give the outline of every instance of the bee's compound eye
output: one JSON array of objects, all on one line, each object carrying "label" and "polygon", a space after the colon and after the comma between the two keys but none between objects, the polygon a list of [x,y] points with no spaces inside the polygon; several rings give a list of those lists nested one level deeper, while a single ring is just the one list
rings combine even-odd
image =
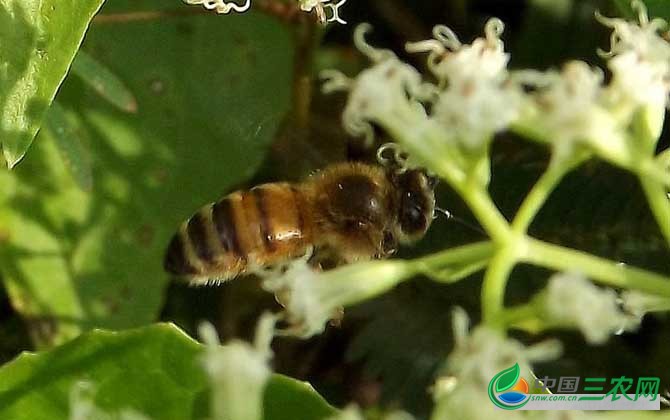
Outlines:
[{"label": "bee's compound eye", "polygon": [[404,232],[412,233],[425,230],[426,226],[426,218],[422,207],[418,204],[416,199],[411,198],[404,201],[400,214],[400,222]]},{"label": "bee's compound eye", "polygon": [[404,219],[411,225],[415,225],[420,223],[423,221],[423,217],[421,209],[417,206],[413,206],[405,209]]},{"label": "bee's compound eye", "polygon": [[397,187],[401,193],[399,197],[397,219],[399,226],[398,239],[403,243],[409,243],[418,239],[424,235],[432,221],[431,217],[433,213],[434,199],[434,194],[433,187],[430,185],[431,181],[425,173],[417,170],[412,170],[399,175],[395,180]]}]

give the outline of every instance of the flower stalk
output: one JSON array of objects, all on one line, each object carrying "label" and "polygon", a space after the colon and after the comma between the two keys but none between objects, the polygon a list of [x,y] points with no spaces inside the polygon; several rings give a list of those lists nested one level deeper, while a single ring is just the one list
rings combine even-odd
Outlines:
[{"label": "flower stalk", "polygon": [[652,180],[647,179],[640,175],[640,182],[645,194],[651,210],[662,233],[669,247],[670,247],[670,196],[665,187]]},{"label": "flower stalk", "polygon": [[527,252],[522,256],[521,261],[560,271],[577,271],[602,284],[614,287],[635,290],[665,297],[670,297],[670,278],[658,274],[605,259],[579,251],[551,244],[534,239],[527,238]]},{"label": "flower stalk", "polygon": [[576,153],[576,154],[563,157],[556,154],[553,155],[548,167],[526,197],[519,209],[512,223],[512,229],[519,234],[525,234],[533,220],[541,209],[551,193],[565,176],[568,173],[579,165],[588,158],[588,154],[584,153]]}]

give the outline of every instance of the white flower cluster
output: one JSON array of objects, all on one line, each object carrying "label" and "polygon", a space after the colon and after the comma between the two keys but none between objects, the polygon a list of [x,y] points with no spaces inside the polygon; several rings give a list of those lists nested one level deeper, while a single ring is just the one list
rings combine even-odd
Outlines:
[{"label": "white flower cluster", "polygon": [[[334,71],[324,72],[324,91],[349,90],[349,98],[343,117],[344,126],[353,135],[373,136],[373,126],[379,126],[411,153],[420,154],[419,159],[434,162],[443,150],[432,138],[439,137],[440,143],[461,149],[460,155],[478,156],[471,151],[482,151],[495,133],[511,128],[536,140],[552,144],[557,152],[572,152],[577,146],[620,165],[634,165],[625,158],[633,154],[627,149],[637,109],[643,108],[648,111],[647,121],[649,136],[657,140],[670,88],[670,45],[659,31],[667,25],[660,19],[649,21],[642,2],[634,2],[639,12],[639,22],[634,23],[619,19],[598,18],[613,30],[608,66],[613,76],[610,84],[605,84],[603,71],[580,61],[568,62],[561,71],[551,70],[544,72],[527,70],[509,71],[507,67],[510,58],[501,39],[503,24],[497,19],[490,19],[485,26],[485,35],[469,44],[462,43],[450,29],[444,26],[435,26],[432,39],[407,44],[406,49],[411,53],[428,52],[427,66],[436,80],[434,84],[424,80],[416,69],[403,62],[392,51],[375,49],[366,43],[364,36],[370,25],[359,26],[355,34],[355,44],[372,62],[372,66],[352,80]],[[454,159],[453,154],[441,158]]]},{"label": "white flower cluster", "polygon": [[543,322],[549,326],[564,327],[575,327],[580,330],[588,342],[592,344],[602,344],[613,334],[637,328],[639,321],[639,317],[624,313],[620,308],[618,295],[614,290],[597,287],[583,276],[576,274],[556,274],[550,279],[547,287],[534,298],[534,304]]},{"label": "white flower cluster", "polygon": [[410,274],[402,261],[373,261],[344,266],[338,269],[322,272],[310,267],[305,259],[300,259],[291,263],[283,273],[269,276],[263,283],[264,289],[274,293],[285,307],[287,320],[292,326],[286,333],[304,338],[323,332],[328,321],[338,317],[344,306],[351,305],[387,291]]},{"label": "white flower cluster", "polygon": [[271,372],[269,365],[272,354],[270,346],[274,333],[276,317],[265,313],[259,320],[254,345],[238,340],[234,340],[221,346],[217,333],[213,326],[207,323],[201,325],[199,331],[201,338],[207,346],[203,361],[212,389],[210,413],[213,419],[222,420],[259,420],[263,418],[263,396],[267,382],[270,378]]},{"label": "white flower cluster", "polygon": [[654,142],[660,134],[662,119],[670,90],[670,46],[659,31],[667,25],[660,19],[649,21],[645,7],[641,2],[633,1],[639,13],[639,22],[635,23],[620,19],[610,19],[597,15],[598,19],[613,30],[610,51],[602,54],[608,59],[607,65],[612,73],[612,81],[605,86],[602,71],[580,61],[569,62],[561,72],[549,71],[544,73],[529,71],[514,72],[513,78],[518,82],[534,87],[536,91],[528,95],[524,115],[518,123],[533,132],[535,138],[552,143],[560,152],[576,145],[581,145],[605,158],[629,155],[625,148],[629,129],[636,111],[642,108],[650,113],[647,123],[649,132]]},{"label": "white flower cluster", "polygon": [[661,30],[667,29],[667,22],[661,19],[649,20],[643,1],[636,0],[631,3],[638,13],[638,24],[631,23],[621,19],[612,19],[596,15],[600,21],[613,29],[610,51],[602,54],[609,58],[608,65],[613,75],[612,87],[623,100],[632,100],[639,105],[656,104],[660,103],[665,104],[670,86],[670,44],[662,37]]},{"label": "white flower cluster", "polygon": [[507,65],[511,56],[504,51],[504,45],[500,37],[503,31],[504,25],[499,19],[490,19],[485,26],[485,37],[475,39],[471,45],[463,45],[453,32],[446,26],[436,26],[433,32],[435,39],[421,42],[407,44],[407,51],[412,52],[429,52],[428,66],[439,82],[439,86],[433,108],[433,118],[444,126],[456,141],[461,141],[468,147],[478,147],[482,140],[488,139],[493,134],[506,128],[518,115],[521,93],[520,89],[508,81]]},{"label": "white flower cluster", "polygon": [[[423,81],[421,75],[411,66],[401,61],[390,50],[377,50],[365,42],[365,35],[370,29],[370,25],[362,25],[357,28],[354,38],[355,45],[374,63],[372,67],[364,71],[353,81],[334,71],[324,72],[323,77],[327,79],[323,91],[350,90],[350,95],[343,117],[345,127],[354,135],[366,134],[369,138],[373,134],[372,124],[378,124],[392,132],[407,130],[415,131],[433,125],[450,138],[451,142],[470,148],[480,147],[496,132],[504,128],[517,116],[520,92],[516,86],[508,83],[507,64],[509,57],[505,52],[500,37],[503,23],[494,18],[486,24],[486,37],[476,39],[472,45],[462,44],[448,28],[439,25],[434,31],[435,39],[409,44],[406,49],[411,52],[429,52],[428,65],[438,80],[437,85]],[[432,110],[430,116],[426,110],[429,106]]]}]

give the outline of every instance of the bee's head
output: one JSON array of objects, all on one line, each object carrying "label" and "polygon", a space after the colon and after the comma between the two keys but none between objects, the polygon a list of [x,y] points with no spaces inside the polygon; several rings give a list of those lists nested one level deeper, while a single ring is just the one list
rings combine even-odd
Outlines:
[{"label": "bee's head", "polygon": [[397,213],[396,217],[395,235],[400,243],[411,243],[417,241],[423,237],[432,223],[435,207],[435,199],[434,190],[437,180],[420,170],[408,170],[399,174],[391,172],[390,177],[396,189],[396,196],[395,205]]}]

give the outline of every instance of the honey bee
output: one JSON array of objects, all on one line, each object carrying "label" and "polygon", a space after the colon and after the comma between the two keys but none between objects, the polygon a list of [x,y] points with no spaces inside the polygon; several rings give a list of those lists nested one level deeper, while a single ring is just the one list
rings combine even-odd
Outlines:
[{"label": "honey bee", "polygon": [[399,171],[377,165],[350,162],[334,164],[311,176],[301,183],[270,183],[257,186],[247,191],[236,191],[215,202],[203,207],[180,227],[168,246],[163,266],[167,272],[185,277],[195,284],[204,284],[213,281],[222,281],[257,270],[281,264],[305,255],[310,249],[328,252],[344,263],[388,257],[396,251],[399,244],[410,244],[422,238],[431,225],[435,208],[434,179],[419,170]]}]

